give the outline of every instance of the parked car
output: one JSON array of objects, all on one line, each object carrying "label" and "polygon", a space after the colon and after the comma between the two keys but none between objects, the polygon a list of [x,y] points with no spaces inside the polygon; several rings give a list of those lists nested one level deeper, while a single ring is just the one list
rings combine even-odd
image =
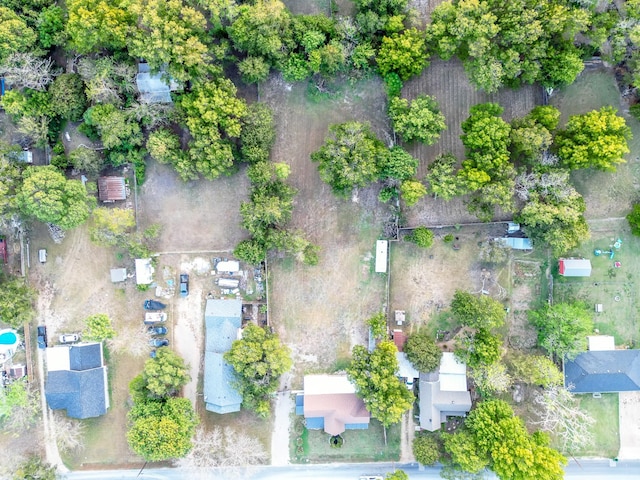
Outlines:
[{"label": "parked car", "polygon": [[163,303],[155,300],[148,299],[147,301],[146,299],[143,306],[145,310],[155,311],[159,310],[163,310],[167,306]]},{"label": "parked car", "polygon": [[187,274],[180,274],[180,296],[184,297],[188,296],[189,292],[189,275]]},{"label": "parked car", "polygon": [[61,334],[59,338],[59,342],[62,344],[66,344],[78,342],[80,338],[78,334]]},{"label": "parked car", "polygon": [[155,349],[150,351],[149,357],[153,359],[154,357],[155,359],[157,355],[157,351]]},{"label": "parked car", "polygon": [[157,348],[167,346],[169,345],[169,340],[165,338],[154,338],[149,341],[150,346]]},{"label": "parked car", "polygon": [[40,263],[46,263],[47,259],[47,250],[45,249],[39,249],[38,254],[38,256]]},{"label": "parked car", "polygon": [[166,327],[160,326],[149,326],[148,331],[153,335],[166,335],[168,330]]},{"label": "parked car", "polygon": [[46,326],[38,326],[37,329],[37,338],[38,348],[39,348],[43,349],[47,347],[48,343],[47,344]]},{"label": "parked car", "polygon": [[145,312],[144,323],[148,325],[153,325],[159,323],[166,322],[167,318],[167,312],[152,312],[148,311]]}]

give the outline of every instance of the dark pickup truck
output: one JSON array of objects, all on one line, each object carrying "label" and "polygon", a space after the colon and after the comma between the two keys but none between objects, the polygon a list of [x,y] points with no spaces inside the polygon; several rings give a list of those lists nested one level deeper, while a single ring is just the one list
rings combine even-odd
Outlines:
[{"label": "dark pickup truck", "polygon": [[143,306],[145,310],[153,311],[162,310],[167,307],[166,306],[166,305],[158,301],[157,301],[149,299],[144,302]]}]

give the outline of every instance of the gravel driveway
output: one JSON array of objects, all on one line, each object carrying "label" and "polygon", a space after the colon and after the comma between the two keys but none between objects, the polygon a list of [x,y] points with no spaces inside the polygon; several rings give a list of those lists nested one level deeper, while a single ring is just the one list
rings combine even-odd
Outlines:
[{"label": "gravel driveway", "polygon": [[621,460],[636,460],[640,459],[640,392],[619,392],[619,399],[620,451],[618,457]]}]

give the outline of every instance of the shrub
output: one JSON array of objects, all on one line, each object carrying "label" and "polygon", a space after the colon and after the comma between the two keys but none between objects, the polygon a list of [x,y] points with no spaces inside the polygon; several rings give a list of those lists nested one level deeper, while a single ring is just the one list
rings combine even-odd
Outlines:
[{"label": "shrub", "polygon": [[420,226],[415,229],[412,234],[406,236],[405,239],[423,248],[429,248],[433,245],[434,237],[433,232],[424,226]]}]

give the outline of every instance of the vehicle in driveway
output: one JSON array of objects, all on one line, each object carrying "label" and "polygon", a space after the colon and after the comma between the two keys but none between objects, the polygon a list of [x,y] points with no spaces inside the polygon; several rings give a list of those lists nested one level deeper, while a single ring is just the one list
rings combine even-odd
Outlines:
[{"label": "vehicle in driveway", "polygon": [[148,331],[153,335],[166,335],[168,330],[166,327],[162,326],[149,326]]},{"label": "vehicle in driveway", "polygon": [[61,334],[59,338],[59,342],[62,344],[76,343],[80,339],[78,334]]},{"label": "vehicle in driveway", "polygon": [[167,313],[165,312],[145,312],[144,323],[149,325],[150,324],[161,323],[166,322],[167,318]]},{"label": "vehicle in driveway", "polygon": [[154,338],[149,341],[150,346],[157,348],[167,346],[169,345],[169,340],[165,338]]},{"label": "vehicle in driveway", "polygon": [[184,297],[188,296],[189,292],[189,275],[187,274],[180,274],[180,296]]},{"label": "vehicle in driveway", "polygon": [[47,344],[46,326],[41,325],[37,327],[37,338],[38,348],[42,349],[46,348],[48,343]]},{"label": "vehicle in driveway", "polygon": [[162,310],[167,307],[164,303],[154,300],[150,299],[146,299],[143,305],[143,306],[145,310],[153,311]]}]

